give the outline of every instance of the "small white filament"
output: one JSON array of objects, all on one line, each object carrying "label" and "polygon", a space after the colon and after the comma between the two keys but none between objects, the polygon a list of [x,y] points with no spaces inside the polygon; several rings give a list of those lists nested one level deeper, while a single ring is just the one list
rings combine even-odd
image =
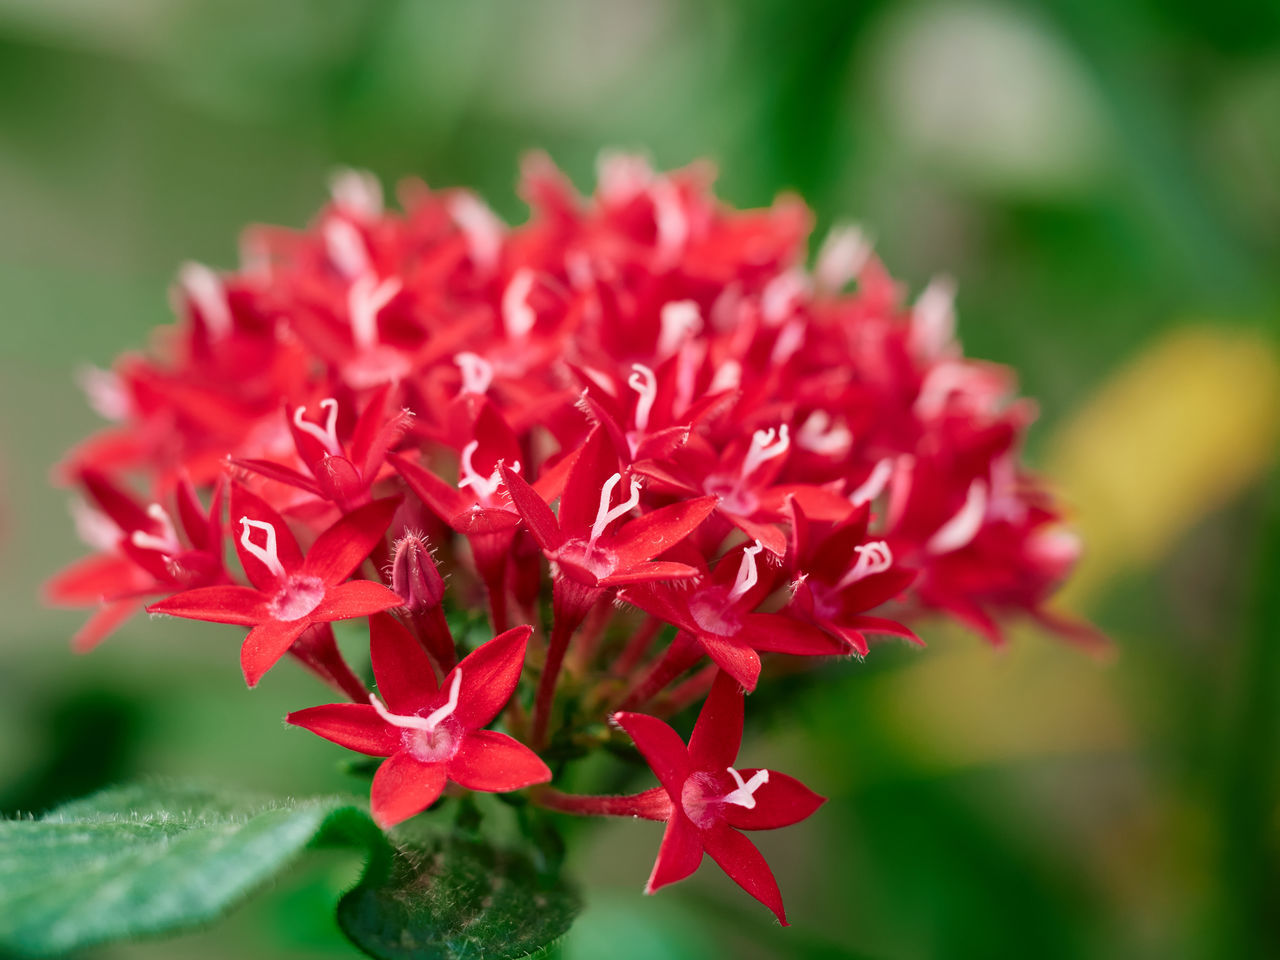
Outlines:
[{"label": "small white filament", "polygon": [[363,274],[351,284],[348,294],[348,308],[353,340],[358,348],[366,350],[376,345],[378,340],[377,318],[379,313],[402,288],[399,278],[390,277],[379,282],[375,274],[370,272]]},{"label": "small white filament", "polygon": [[815,277],[818,287],[827,292],[835,293],[843,289],[848,282],[859,275],[870,257],[873,247],[861,229],[853,225],[841,225],[832,228],[825,239],[818,255],[815,270]]},{"label": "small white filament", "polygon": [[374,693],[369,695],[370,703],[381,718],[388,724],[405,729],[411,729],[431,733],[446,719],[454,713],[458,704],[461,676],[461,669],[455,669],[450,685],[447,702],[426,717],[402,715],[391,713]]},{"label": "small white filament", "polygon": [[[476,493],[478,499],[487,503],[491,500],[501,482],[501,475],[499,469],[495,468],[489,477],[482,476],[475,470],[472,458],[479,445],[479,441],[473,439],[463,448],[460,466],[462,476],[458,483],[459,489],[469,487]],[[513,473],[519,473],[521,466],[519,461],[513,461],[509,467]]]},{"label": "small white filament", "polygon": [[307,410],[305,406],[296,407],[291,421],[297,429],[317,440],[331,456],[341,456],[343,451],[336,433],[336,424],[338,413],[338,404],[335,398],[325,398],[318,403],[319,407],[327,413],[323,428],[316,424],[302,419]]},{"label": "small white filament", "polygon": [[534,285],[535,276],[532,270],[526,268],[518,271],[504,291],[501,303],[501,311],[504,328],[508,337],[517,340],[525,338],[533,328],[536,322],[536,312],[529,306],[528,299]]},{"label": "small white filament", "polygon": [[638,398],[635,411],[634,420],[636,429],[642,432],[647,430],[653,405],[657,394],[656,378],[652,368],[638,362],[632,364],[632,371],[627,382],[629,387],[638,394]]},{"label": "small white filament", "polygon": [[739,567],[734,584],[727,598],[730,603],[734,602],[758,584],[758,573],[756,557],[764,549],[759,540],[755,540],[753,545],[745,548]]},{"label": "small white filament", "polygon": [[755,431],[741,469],[741,475],[744,479],[750,476],[764,463],[783,455],[789,450],[790,444],[789,427],[782,423],[777,430],[770,428]]},{"label": "small white filament", "polygon": [[472,261],[484,273],[490,273],[497,264],[501,250],[504,224],[483,201],[470,191],[460,190],[450,196],[447,205],[450,216],[465,236]]},{"label": "small white filament", "polygon": [[853,436],[850,430],[843,424],[835,422],[827,411],[819,409],[813,411],[797,431],[795,439],[798,446],[803,449],[824,456],[839,456],[845,454],[852,445]]},{"label": "small white filament", "polygon": [[489,361],[474,352],[460,352],[453,357],[454,363],[459,367],[462,377],[462,392],[467,394],[484,395],[492,384],[493,376],[493,368]]},{"label": "small white filament", "polygon": [[926,551],[933,554],[944,554],[966,547],[979,532],[985,516],[987,503],[987,485],[980,479],[972,482],[967,493],[965,501],[961,508],[932,535],[926,544]]},{"label": "small white filament", "polygon": [[331,196],[335,205],[345,213],[362,220],[369,220],[380,216],[383,210],[383,192],[378,178],[371,171],[346,168],[338,168],[332,175],[329,182]]},{"label": "small white filament", "polygon": [[[241,517],[242,533],[239,541],[246,551],[263,563],[276,577],[282,578],[287,575],[278,555],[276,530],[271,523],[253,520],[247,517]],[[259,546],[250,541],[251,531],[255,528],[264,531],[266,535],[265,546]]]},{"label": "small white filament", "polygon": [[912,311],[909,334],[909,346],[916,356],[926,360],[934,360],[943,355],[954,339],[955,321],[954,306],[955,282],[947,277],[939,277],[932,280],[917,300]]},{"label": "small white filament", "polygon": [[853,566],[837,584],[837,589],[842,589],[870,576],[884,572],[891,568],[893,563],[892,552],[886,542],[882,540],[856,546],[853,549],[858,558]]},{"label": "small white filament", "polygon": [[199,263],[187,262],[180,268],[179,281],[185,294],[199,311],[212,339],[222,339],[230,333],[233,321],[223,282],[214,271]]},{"label": "small white filament", "polygon": [[132,543],[139,548],[157,551],[166,556],[173,556],[182,551],[174,524],[166,510],[159,503],[152,503],[147,509],[147,515],[161,527],[160,535],[153,535],[139,530],[132,533],[130,538]]},{"label": "small white filament", "polygon": [[352,224],[345,220],[331,217],[324,226],[323,235],[327,253],[330,260],[340,273],[347,278],[354,278],[366,273],[370,267],[369,257],[364,241],[359,232]]},{"label": "small white filament", "polygon": [[754,794],[762,786],[769,782],[769,771],[762,769],[753,774],[749,781],[744,781],[741,775],[733,766],[727,768],[738,787],[722,798],[723,802],[740,806],[749,809],[753,809],[757,802]]},{"label": "small white filament", "polygon": [[893,471],[893,458],[884,458],[877,462],[866,480],[850,494],[849,499],[854,506],[860,506],[873,500],[884,490],[890,479]]},{"label": "small white filament", "polygon": [[692,300],[683,300],[664,303],[659,314],[660,332],[656,348],[658,356],[665,358],[676,352],[685,340],[701,331],[704,326],[700,310],[696,302]]},{"label": "small white filament", "polygon": [[640,503],[640,482],[635,476],[630,479],[630,493],[629,498],[610,510],[610,503],[613,490],[621,481],[621,473],[615,473],[605,483],[602,489],[597,516],[592,526],[589,543],[593,546],[611,522],[626,514]]}]

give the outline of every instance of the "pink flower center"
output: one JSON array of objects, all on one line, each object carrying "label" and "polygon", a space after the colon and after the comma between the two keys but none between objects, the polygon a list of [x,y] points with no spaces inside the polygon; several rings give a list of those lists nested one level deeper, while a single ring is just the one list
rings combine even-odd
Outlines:
[{"label": "pink flower center", "polygon": [[442,763],[453,757],[460,747],[464,731],[454,716],[458,703],[462,673],[460,668],[453,671],[447,698],[443,704],[424,717],[420,713],[406,716],[390,713],[375,694],[369,696],[370,703],[381,718],[389,724],[402,729],[402,747],[416,759],[425,763]]},{"label": "pink flower center", "polygon": [[295,575],[287,578],[273,600],[271,608],[273,616],[280,621],[296,621],[310,614],[319,606],[325,595],[326,589],[324,582],[315,576],[303,575]]},{"label": "pink flower center", "polygon": [[729,786],[725,777],[711,771],[698,771],[689,776],[681,790],[681,805],[686,815],[699,829],[707,829],[725,817],[724,805],[734,805],[753,810],[757,802],[755,793],[769,781],[769,771],[759,769],[746,781],[734,767],[730,766],[725,771],[729,776],[733,785],[732,789],[725,789]]},{"label": "pink flower center", "polygon": [[689,601],[690,614],[697,625],[706,632],[718,636],[733,637],[741,628],[741,615],[729,597],[729,591],[721,587],[716,587],[697,592]]}]

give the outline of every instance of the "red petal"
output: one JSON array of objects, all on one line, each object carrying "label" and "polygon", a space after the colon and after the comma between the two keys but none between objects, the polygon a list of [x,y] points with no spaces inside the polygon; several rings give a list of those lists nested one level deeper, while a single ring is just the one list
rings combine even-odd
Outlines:
[{"label": "red petal", "polygon": [[475,498],[456,489],[423,467],[398,454],[389,454],[388,459],[423,503],[446,523],[452,525],[456,518],[466,513],[476,502]]},{"label": "red petal", "polygon": [[760,523],[753,520],[726,513],[725,516],[735,525],[746,534],[749,539],[759,540],[765,549],[778,558],[783,558],[786,553],[786,537],[778,525],[773,523]]},{"label": "red petal", "polygon": [[241,652],[241,663],[246,682],[249,687],[254,687],[265,673],[279,660],[303,631],[310,625],[308,619],[304,618],[289,622],[269,621],[251,630],[244,642]]},{"label": "red petal", "polygon": [[45,584],[44,594],[48,602],[56,605],[75,606],[97,605],[105,598],[146,589],[154,583],[153,578],[130,560],[117,554],[95,554],[76,561],[56,574]]},{"label": "red petal", "polygon": [[494,731],[480,730],[469,734],[463,741],[459,750],[447,763],[447,774],[449,779],[468,789],[489,792],[505,792],[552,780],[551,772],[544,762],[529,748],[507,735]]},{"label": "red petal", "polygon": [[533,627],[525,625],[513,628],[483,644],[462,660],[442,683],[443,689],[449,689],[454,672],[461,672],[458,706],[453,715],[463,727],[470,730],[476,730],[487,725],[506,704],[515,690],[524,662],[527,641]]},{"label": "red petal", "polygon": [[701,863],[704,852],[700,833],[690,820],[681,812],[675,811],[666,828],[657,858],[645,888],[645,893],[652,894],[662,887],[683,880],[697,870]]},{"label": "red petal", "polygon": [[702,841],[706,851],[737,884],[749,894],[773,911],[782,925],[787,926],[781,895],[774,877],[763,856],[750,840],[726,824],[720,824],[702,833]]},{"label": "red petal", "polygon": [[379,695],[391,712],[403,715],[413,715],[435,696],[438,689],[435,675],[430,661],[422,646],[406,627],[389,614],[382,612],[370,616],[370,653]]},{"label": "red petal", "polygon": [[[241,565],[253,586],[263,591],[272,591],[278,584],[278,578],[256,557],[245,549],[241,541],[244,528],[240,522],[242,517],[271,524],[275,528],[278,557],[287,572],[294,572],[303,564],[302,554],[290,529],[281,516],[267,503],[240,484],[232,484],[230,511],[230,522],[236,551]],[[252,543],[261,544],[265,541],[263,532],[251,529],[250,538]]]},{"label": "red petal", "polygon": [[320,605],[305,618],[312,621],[331,621],[349,619],[365,616],[402,606],[404,602],[400,596],[382,584],[363,580],[353,580],[329,587]]},{"label": "red petal", "polygon": [[689,755],[684,743],[676,732],[663,721],[649,715],[619,711],[611,718],[629,735],[652,770],[677,803],[691,767]]},{"label": "red petal", "polygon": [[143,601],[130,599],[107,604],[93,614],[85,624],[74,634],[71,642],[72,648],[76,653],[86,653],[91,650],[141,608]]},{"label": "red petal", "polygon": [[341,703],[314,707],[292,712],[285,718],[289,724],[301,727],[344,747],[367,755],[385,757],[399,751],[402,741],[402,732],[381,719],[371,704]]},{"label": "red petal", "polygon": [[204,621],[253,626],[263,623],[273,618],[268,608],[269,598],[260,591],[247,587],[231,585],[217,585],[184,591],[149,605],[148,612]]},{"label": "red petal", "polygon": [[619,559],[621,567],[628,568],[662,553],[694,531],[716,509],[715,497],[703,497],[697,499],[684,501],[660,508],[622,525],[614,538],[605,538],[604,545]]},{"label": "red petal", "polygon": [[743,626],[737,638],[757,650],[795,655],[824,656],[844,655],[845,647],[817,626],[783,614],[748,614],[743,619]]},{"label": "red petal", "polygon": [[[388,383],[375,390],[358,418],[354,427],[348,449],[351,461],[360,466],[363,473],[369,464],[368,458],[377,436],[380,441],[379,433],[384,427],[383,422],[385,415],[387,398],[392,385]],[[381,447],[383,454],[390,444]],[[394,443],[398,436],[389,442]]]},{"label": "red petal", "polygon": [[371,791],[371,805],[373,817],[380,827],[387,829],[423,811],[438,799],[444,787],[446,778],[444,764],[425,764],[406,753],[402,752],[391,755],[378,769],[373,779]]},{"label": "red petal", "polygon": [[849,625],[860,632],[864,632],[887,634],[903,638],[921,646],[927,645],[910,628],[896,621],[880,617],[864,616],[859,616],[852,619]]},{"label": "red petal", "polygon": [[321,533],[311,548],[303,564],[303,572],[318,577],[328,585],[336,584],[354,571],[382,540],[401,501],[400,495],[375,501],[352,511]]},{"label": "red petal", "polygon": [[760,658],[754,649],[744,643],[732,641],[715,635],[699,633],[697,637],[712,660],[749,692],[754,691],[761,671]]},{"label": "red petal", "polygon": [[134,531],[152,531],[156,524],[142,507],[108,480],[106,476],[94,470],[86,470],[79,478],[97,507],[126,535]]},{"label": "red petal", "polygon": [[[577,459],[570,471],[560,500],[559,515],[559,528],[566,538],[580,537],[585,539],[589,534],[599,511],[600,496],[607,480],[621,470],[618,457],[607,431],[602,427],[596,427],[590,433],[580,449]],[[615,505],[627,499],[629,489],[625,483],[619,483],[611,493]]]},{"label": "red petal", "polygon": [[702,572],[697,568],[681,563],[665,561],[653,561],[639,564],[629,569],[599,579],[599,584],[605,586],[617,586],[660,581],[685,580],[697,578]]},{"label": "red petal", "polygon": [[744,700],[741,686],[737,680],[722,671],[716,677],[696,722],[689,743],[689,754],[696,769],[722,771],[733,764],[740,748],[743,728]]},{"label": "red petal", "polygon": [[564,541],[555,514],[538,493],[521,477],[503,464],[499,467],[507,490],[514,505],[541,549],[545,552],[552,552],[560,547]]},{"label": "red petal", "polygon": [[274,481],[306,491],[316,496],[320,496],[320,488],[313,479],[282,465],[267,460],[248,458],[250,459],[232,458],[230,462],[236,466]]},{"label": "red petal", "polygon": [[[791,825],[805,819],[813,814],[827,799],[815,793],[793,777],[770,770],[768,782],[757,789],[754,795],[756,802],[755,808],[749,809],[733,804],[724,804],[722,808],[727,822],[736,829],[764,830],[775,829]],[[757,769],[739,769],[739,775],[748,782]]]}]

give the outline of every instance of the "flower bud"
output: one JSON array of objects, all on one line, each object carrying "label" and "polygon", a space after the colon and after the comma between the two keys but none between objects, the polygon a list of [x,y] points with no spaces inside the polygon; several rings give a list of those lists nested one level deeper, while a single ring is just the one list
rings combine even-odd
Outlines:
[{"label": "flower bud", "polygon": [[433,559],[428,542],[421,534],[408,533],[396,542],[392,570],[392,589],[404,599],[405,606],[411,613],[418,613],[440,606],[444,595],[445,585]]}]

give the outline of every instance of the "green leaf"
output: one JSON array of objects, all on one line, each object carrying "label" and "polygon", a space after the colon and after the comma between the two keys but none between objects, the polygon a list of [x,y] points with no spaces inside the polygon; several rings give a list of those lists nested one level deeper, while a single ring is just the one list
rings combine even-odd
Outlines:
[{"label": "green leaf", "polygon": [[215,919],[279,872],[306,847],[332,844],[362,847],[371,853],[367,877],[385,876],[392,849],[364,811],[341,798],[279,801],[183,785],[155,783],[111,789],[62,806],[35,820],[0,821],[0,952],[29,956],[49,956],[108,941],[182,930]]},{"label": "green leaf", "polygon": [[367,879],[340,901],[337,920],[346,934],[360,949],[381,960],[512,960],[555,955],[555,942],[565,933],[582,905],[577,891],[557,874],[539,871],[527,855],[455,836],[399,851],[389,877],[380,882]]}]

